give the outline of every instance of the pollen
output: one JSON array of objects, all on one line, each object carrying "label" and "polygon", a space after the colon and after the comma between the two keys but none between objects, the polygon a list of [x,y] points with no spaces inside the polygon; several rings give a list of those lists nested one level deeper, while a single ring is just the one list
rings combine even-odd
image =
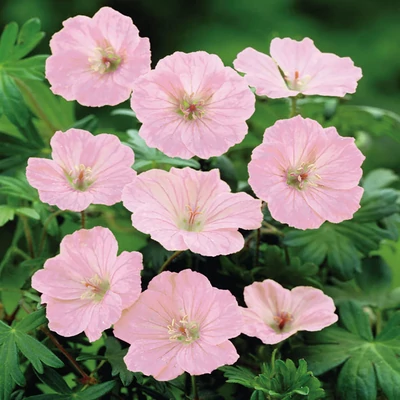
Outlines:
[{"label": "pollen", "polygon": [[193,321],[189,321],[188,315],[184,315],[178,322],[174,318],[171,323],[171,324],[167,326],[170,341],[176,341],[181,342],[184,344],[189,344],[195,341],[200,338],[199,332],[200,328],[198,323]]},{"label": "pollen", "polygon": [[291,314],[287,312],[280,312],[279,314],[273,317],[274,321],[276,322],[277,326],[280,331],[284,330],[285,326],[286,326],[291,322],[293,321],[293,318]]},{"label": "pollen", "polygon": [[112,46],[106,46],[105,48],[99,47],[95,49],[93,54],[88,60],[90,64],[91,69],[95,72],[102,74],[108,73],[114,71],[118,68],[121,63],[122,59],[115,51]]},{"label": "pollen", "polygon": [[178,113],[182,115],[185,120],[194,120],[199,119],[203,117],[205,113],[205,104],[204,100],[198,99],[193,93],[189,95],[185,94],[179,106]]},{"label": "pollen", "polygon": [[75,189],[80,191],[84,191],[88,189],[88,188],[94,181],[92,174],[92,167],[87,167],[83,164],[78,164],[80,165],[75,165],[74,169],[70,170],[66,175],[69,182],[71,186]]},{"label": "pollen", "polygon": [[94,276],[89,279],[85,280],[81,282],[85,289],[81,296],[81,299],[90,299],[96,301],[100,301],[104,296],[110,287],[108,280],[104,280],[100,278],[96,273]]}]

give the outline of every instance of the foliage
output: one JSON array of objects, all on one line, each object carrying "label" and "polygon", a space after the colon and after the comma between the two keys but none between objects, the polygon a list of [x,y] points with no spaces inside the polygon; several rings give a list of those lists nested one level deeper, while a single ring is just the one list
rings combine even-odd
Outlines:
[{"label": "foliage", "polygon": [[[263,225],[260,231],[246,232],[244,249],[236,254],[215,258],[207,258],[186,252],[170,262],[169,269],[176,271],[189,268],[205,273],[215,286],[230,290],[243,306],[243,288],[255,281],[273,279],[288,288],[302,285],[317,287],[332,297],[339,308],[339,323],[316,333],[301,333],[282,344],[276,351],[257,340],[242,336],[234,340],[241,358],[235,366],[225,366],[211,375],[198,378],[200,399],[321,399],[326,395],[340,399],[400,399],[400,286],[398,269],[399,241],[399,164],[389,156],[398,153],[400,118],[396,113],[382,108],[358,105],[346,98],[341,100],[311,96],[297,99],[301,115],[315,119],[325,126],[335,126],[342,136],[355,136],[357,144],[367,157],[363,167],[366,173],[362,181],[364,192],[360,208],[351,220],[336,224],[326,222],[320,229],[301,231],[284,226],[272,219],[265,204]],[[0,226],[3,233],[0,245],[0,400],[19,399],[70,399],[131,398],[136,400],[189,398],[190,383],[184,375],[170,382],[162,382],[127,369],[123,359],[128,349],[107,331],[100,340],[90,345],[82,334],[72,338],[55,337],[61,347],[54,348],[46,334],[45,308],[41,307],[39,294],[31,288],[30,278],[48,259],[58,254],[60,239],[82,227],[81,215],[41,203],[37,191],[26,182],[25,170],[28,157],[50,157],[49,141],[55,131],[75,127],[96,133],[114,133],[135,152],[135,168],[138,173],[154,168],[189,167],[202,170],[219,169],[222,177],[234,191],[250,191],[247,181],[247,166],[253,148],[261,143],[264,130],[277,120],[288,117],[289,105],[287,101],[258,98],[255,115],[248,121],[249,132],[244,140],[229,150],[228,154],[208,160],[170,158],[154,148],[149,148],[138,134],[139,123],[134,113],[125,106],[117,109],[87,110],[54,95],[44,80],[45,55],[31,53],[44,37],[39,19],[33,17],[19,28],[14,22],[7,25],[0,38],[0,211]],[[86,228],[98,225],[110,227],[118,241],[120,251],[141,250],[144,256],[143,288],[172,254],[131,226],[128,213],[120,204],[110,207],[91,205],[86,212]],[[202,35],[195,35],[198,45],[208,36],[215,40],[216,22],[209,21],[211,28]],[[234,41],[224,41],[228,44],[222,55],[227,60],[234,49]],[[224,13],[231,15],[241,2],[235,1]],[[76,361],[81,371],[71,366],[65,354]],[[220,11],[222,3],[218,1],[211,6]],[[240,15],[250,15],[249,10],[240,10]],[[244,24],[242,17],[236,23]]]}]

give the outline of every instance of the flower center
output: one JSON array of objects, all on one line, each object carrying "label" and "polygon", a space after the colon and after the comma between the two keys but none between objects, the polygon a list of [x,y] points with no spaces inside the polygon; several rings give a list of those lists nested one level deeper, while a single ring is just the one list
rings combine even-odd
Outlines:
[{"label": "flower center", "polygon": [[178,113],[182,115],[185,120],[194,120],[200,118],[202,118],[205,113],[205,106],[204,108],[205,102],[199,99],[195,99],[193,92],[190,96],[185,93],[181,102],[179,106]]},{"label": "flower center", "polygon": [[288,169],[287,174],[287,184],[294,187],[299,190],[305,189],[308,186],[306,185],[317,186],[314,180],[322,178],[315,172],[315,164],[311,163],[310,164],[302,163],[298,168],[292,169]]},{"label": "flower center", "polygon": [[81,165],[77,166],[67,174],[67,178],[72,187],[77,190],[84,191],[94,182],[92,175],[92,171],[91,167],[86,167],[82,163]]},{"label": "flower center", "polygon": [[309,82],[311,78],[312,77],[308,75],[304,75],[304,76],[300,78],[300,72],[296,70],[293,77],[286,75],[285,74],[284,78],[289,89],[293,90],[300,91],[304,90],[306,86]]},{"label": "flower center", "polygon": [[102,300],[104,296],[110,287],[110,283],[106,280],[102,280],[96,273],[92,278],[81,282],[86,289],[81,295],[81,299],[88,299],[96,301]]},{"label": "flower center", "polygon": [[277,327],[280,330],[278,331],[283,331],[285,327],[293,321],[293,318],[291,314],[287,312],[280,312],[279,314],[273,317],[273,318],[276,323]]},{"label": "flower center", "polygon": [[182,319],[177,322],[174,318],[169,326],[167,326],[168,332],[170,336],[170,341],[177,341],[181,342],[185,344],[189,344],[195,341],[200,338],[199,331],[199,324],[196,322],[188,320],[188,315],[185,315]]},{"label": "flower center", "polygon": [[190,205],[186,205],[186,212],[182,221],[179,225],[181,225],[179,227],[184,230],[191,231],[200,231],[202,227],[202,222],[199,218],[199,216],[203,213],[199,211],[199,206],[194,207],[193,209]]},{"label": "flower center", "polygon": [[96,48],[92,57],[89,57],[89,62],[92,70],[101,74],[102,74],[114,71],[118,68],[122,60],[122,59],[115,51],[112,46],[109,46],[105,48]]}]

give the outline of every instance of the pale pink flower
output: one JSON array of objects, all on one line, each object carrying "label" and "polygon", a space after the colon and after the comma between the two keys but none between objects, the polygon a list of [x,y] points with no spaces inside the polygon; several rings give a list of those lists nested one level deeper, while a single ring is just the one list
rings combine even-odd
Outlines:
[{"label": "pale pink flower", "polygon": [[263,143],[254,149],[251,161],[248,166],[250,178],[249,183],[257,196],[268,203],[268,207],[273,218],[281,222],[300,229],[318,228],[325,220],[335,223],[350,219],[359,208],[363,191],[362,187],[357,186],[362,175],[361,164],[365,158],[355,145],[354,138],[340,136],[334,127],[323,128],[316,121],[299,116],[286,120],[280,120],[265,131]]},{"label": "pale pink flower", "polygon": [[131,99],[131,106],[138,118],[143,124],[138,134],[145,140],[148,146],[157,148],[171,157],[191,158],[196,155],[203,158],[222,155],[233,145],[242,141],[249,130],[245,121],[255,112],[255,97],[242,77],[230,67],[225,67],[219,57],[202,51],[186,54],[179,51],[159,61],[156,68],[138,80]]},{"label": "pale pink flower", "polygon": [[261,203],[246,193],[231,193],[228,185],[220,179],[219,170],[215,169],[208,172],[196,171],[189,168],[179,169],[173,168],[169,172],[155,169],[140,174],[134,182],[124,188],[122,197],[124,206],[133,213],[132,218],[132,224],[138,230],[151,235],[152,238],[160,243],[168,250],[187,250],[207,256],[225,255],[237,252],[243,248],[244,244],[243,236],[238,232],[238,228],[247,229],[256,229],[260,227],[263,217],[261,211]]},{"label": "pale pink flower", "polygon": [[40,200],[51,205],[55,205],[63,210],[84,211],[91,203],[96,204],[112,205],[120,201],[123,187],[134,179],[136,173],[131,167],[134,161],[134,154],[131,148],[122,144],[115,135],[107,134],[101,134],[94,136],[88,131],[77,129],[70,129],[65,132],[57,131],[51,139],[52,155],[53,160],[41,158],[29,158],[26,173],[29,184],[39,191]]},{"label": "pale pink flower", "polygon": [[132,305],[140,295],[141,285],[142,255],[138,252],[123,252],[117,257],[118,243],[109,229],[101,227],[96,227],[89,230],[82,229],[64,237],[60,245],[60,255],[47,260],[44,265],[44,269],[37,271],[32,278],[32,287],[42,293],[41,302],[46,304],[46,315],[49,321],[49,328],[61,335],[68,337],[76,335],[84,331],[91,342],[99,339],[103,331],[119,320],[122,311]]},{"label": "pale pink flower", "polygon": [[235,69],[246,74],[245,77],[249,85],[256,88],[256,94],[263,95],[273,98],[281,98],[295,96],[300,93],[307,95],[337,96],[342,97],[347,93],[355,93],[357,82],[362,76],[362,70],[354,65],[353,61],[348,57],[343,58],[331,53],[323,53],[316,48],[312,40],[308,38],[298,41],[287,38],[276,38],[271,41],[270,51],[271,57],[248,47],[239,54],[234,62]]},{"label": "pale pink flower", "polygon": [[150,44],[148,38],[141,38],[137,29],[130,18],[108,7],[103,7],[91,18],[84,16],[78,16],[70,18],[63,22],[64,27],[51,38],[50,45],[52,55],[46,60],[46,78],[50,81],[52,91],[68,100],[77,100],[81,105],[92,106],[116,105],[128,99],[133,88],[136,79],[150,70]]},{"label": "pale pink flower", "polygon": [[221,366],[235,363],[239,356],[229,339],[240,335],[243,324],[240,309],[234,296],[227,290],[222,290],[212,287],[208,279],[202,274],[188,270],[178,273],[164,272],[154,278],[150,283],[147,290],[142,293],[136,303],[123,313],[122,317],[114,326],[114,335],[132,345],[124,359],[129,370],[154,376],[157,380],[164,381],[174,379],[185,371],[192,375],[199,375],[211,372]]},{"label": "pale pink flower", "polygon": [[328,326],[336,322],[338,318],[334,312],[335,308],[334,301],[320,290],[312,287],[300,286],[296,287],[291,290],[286,289],[276,282],[268,279],[261,282],[256,282],[244,288],[244,296],[245,302],[248,308],[241,308],[244,319],[242,333],[253,337],[257,337],[266,344],[275,344],[284,340],[298,331],[319,331]]}]

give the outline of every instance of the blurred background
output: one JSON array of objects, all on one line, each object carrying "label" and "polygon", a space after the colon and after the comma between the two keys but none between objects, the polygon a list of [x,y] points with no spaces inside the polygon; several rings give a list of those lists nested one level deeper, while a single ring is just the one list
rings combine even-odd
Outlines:
[{"label": "blurred background", "polygon": [[219,55],[227,65],[231,65],[238,52],[249,46],[269,54],[269,43],[274,36],[301,39],[307,36],[313,39],[320,51],[351,57],[357,66],[361,67],[364,75],[353,98],[355,104],[375,106],[400,113],[400,2],[392,0],[340,0],[332,1],[308,0],[99,0],[0,0],[0,32],[7,22],[14,21],[21,25],[30,17],[39,17],[47,36],[36,51],[49,54],[48,42],[53,33],[61,29],[63,20],[79,14],[91,16],[102,6],[110,6],[131,17],[143,36],[150,37],[153,55],[153,67],[159,59],[177,50],[186,51],[205,50]]}]

